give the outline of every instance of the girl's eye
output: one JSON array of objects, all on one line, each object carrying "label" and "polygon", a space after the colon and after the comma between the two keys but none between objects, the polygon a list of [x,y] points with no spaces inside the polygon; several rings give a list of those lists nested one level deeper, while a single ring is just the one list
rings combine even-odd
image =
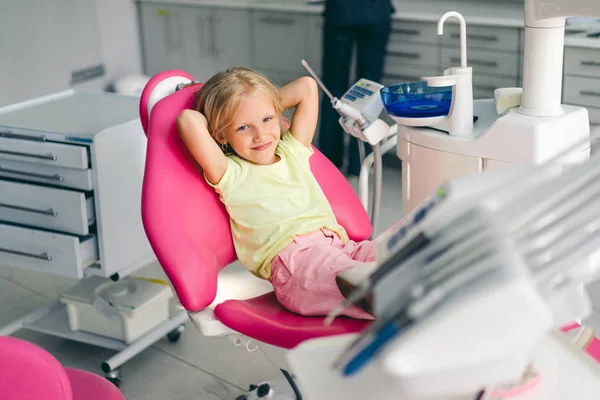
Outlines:
[{"label": "girl's eye", "polygon": [[263,122],[268,122],[272,120],[272,117],[268,117],[264,118]]},{"label": "girl's eye", "polygon": [[240,127],[236,130],[240,131],[243,131],[247,129],[249,127],[245,125]]}]

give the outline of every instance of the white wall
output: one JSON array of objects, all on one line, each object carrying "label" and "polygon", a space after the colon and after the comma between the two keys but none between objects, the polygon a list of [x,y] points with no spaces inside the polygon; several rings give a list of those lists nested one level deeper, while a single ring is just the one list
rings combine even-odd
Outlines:
[{"label": "white wall", "polygon": [[105,90],[118,77],[124,74],[141,73],[142,69],[136,8],[134,0],[2,0],[0,7],[0,106],[71,88],[71,71],[94,66],[102,63],[105,67],[105,75],[73,86],[91,90]]}]

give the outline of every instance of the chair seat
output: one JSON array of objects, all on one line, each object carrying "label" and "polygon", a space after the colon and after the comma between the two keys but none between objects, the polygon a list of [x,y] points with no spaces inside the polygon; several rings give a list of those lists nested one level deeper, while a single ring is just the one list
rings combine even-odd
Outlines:
[{"label": "chair seat", "polygon": [[290,349],[304,341],[314,338],[344,334],[356,333],[362,331],[371,321],[360,320],[343,317],[339,317],[329,326],[324,326],[324,317],[307,317],[296,314],[285,309],[277,300],[273,291],[260,296],[245,300],[228,300],[218,305],[214,311],[217,318],[226,326],[242,334],[264,343],[279,347]]},{"label": "chair seat", "polygon": [[65,368],[66,373],[70,381],[73,395],[73,400],[125,400],[119,389],[113,384],[104,378],[100,376],[83,370],[71,368]]}]

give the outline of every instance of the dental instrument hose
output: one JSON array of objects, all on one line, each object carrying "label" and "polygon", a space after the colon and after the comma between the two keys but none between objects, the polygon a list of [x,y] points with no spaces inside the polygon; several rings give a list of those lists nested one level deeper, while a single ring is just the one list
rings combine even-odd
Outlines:
[{"label": "dental instrument hose", "polygon": [[381,197],[382,185],[382,157],[380,145],[378,144],[372,146],[374,158],[375,182],[371,213],[372,229],[372,235],[375,235],[376,233],[377,222],[379,217]]}]

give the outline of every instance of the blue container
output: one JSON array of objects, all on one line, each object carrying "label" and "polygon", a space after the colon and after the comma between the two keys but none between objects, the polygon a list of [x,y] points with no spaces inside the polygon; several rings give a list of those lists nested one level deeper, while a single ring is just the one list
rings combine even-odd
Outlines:
[{"label": "blue container", "polygon": [[452,86],[436,87],[429,87],[425,81],[402,83],[384,87],[379,91],[384,105],[389,115],[397,117],[408,118],[423,118],[443,116],[448,115],[452,100]]}]

